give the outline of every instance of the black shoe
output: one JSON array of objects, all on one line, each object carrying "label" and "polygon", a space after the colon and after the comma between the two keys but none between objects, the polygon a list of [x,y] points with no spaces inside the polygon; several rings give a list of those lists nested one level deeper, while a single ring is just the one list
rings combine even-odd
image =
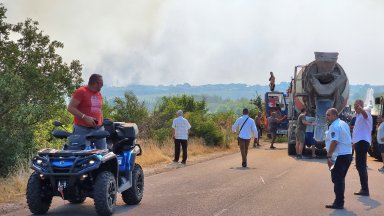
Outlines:
[{"label": "black shoe", "polygon": [[333,204],[329,205],[325,205],[326,208],[335,209],[344,209],[344,207],[342,206],[337,205]]},{"label": "black shoe", "polygon": [[361,190],[358,192],[354,192],[354,195],[367,196],[369,196],[369,192],[367,191]]},{"label": "black shoe", "polygon": [[270,145],[270,149],[275,149],[277,147],[271,146]]},{"label": "black shoe", "polygon": [[178,161],[177,160],[173,160],[174,163],[178,163]]},{"label": "black shoe", "polygon": [[247,162],[242,162],[242,167],[247,167]]},{"label": "black shoe", "polygon": [[185,165],[186,165],[186,161],[182,161],[181,163]]}]

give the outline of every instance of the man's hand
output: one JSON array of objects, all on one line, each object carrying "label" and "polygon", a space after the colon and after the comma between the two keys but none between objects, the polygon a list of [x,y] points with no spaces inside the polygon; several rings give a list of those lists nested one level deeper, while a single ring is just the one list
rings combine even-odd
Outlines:
[{"label": "man's hand", "polygon": [[83,119],[87,124],[88,125],[91,127],[95,127],[97,126],[96,121],[98,119],[85,115]]},{"label": "man's hand", "polygon": [[331,168],[334,163],[332,162],[330,158],[328,158],[327,161],[329,169]]}]

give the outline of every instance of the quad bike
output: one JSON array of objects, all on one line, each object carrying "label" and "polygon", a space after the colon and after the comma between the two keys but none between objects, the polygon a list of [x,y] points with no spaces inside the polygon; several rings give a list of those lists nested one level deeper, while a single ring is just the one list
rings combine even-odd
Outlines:
[{"label": "quad bike", "polygon": [[[84,202],[87,197],[94,199],[94,203],[96,210],[99,215],[112,215],[114,211],[118,192],[122,194],[122,198],[125,203],[129,205],[138,204],[141,200],[143,196],[144,186],[144,176],[143,171],[140,165],[135,163],[136,156],[138,156],[142,153],[140,145],[135,143],[138,132],[137,125],[133,123],[115,122],[105,119],[103,123],[105,131],[92,132],[84,136],[76,135],[64,130],[53,130],[53,136],[60,139],[68,139],[62,150],[50,149],[44,149],[39,151],[32,161],[31,167],[34,171],[30,177],[28,182],[26,196],[29,209],[34,214],[45,214],[48,210],[55,195],[74,204],[79,204]],[[94,142],[102,138],[107,138],[107,142],[112,149],[99,150],[94,148]],[[53,122],[56,127],[62,126],[61,122]]]}]

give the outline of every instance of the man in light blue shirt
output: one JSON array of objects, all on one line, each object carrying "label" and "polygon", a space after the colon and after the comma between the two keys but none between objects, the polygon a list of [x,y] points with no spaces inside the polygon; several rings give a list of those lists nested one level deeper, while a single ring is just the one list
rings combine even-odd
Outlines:
[{"label": "man in light blue shirt", "polygon": [[327,160],[328,166],[331,172],[331,177],[334,184],[334,192],[336,197],[333,203],[325,206],[326,208],[337,209],[343,209],[344,207],[345,178],[348,170],[350,166],[352,159],[352,148],[350,130],[349,125],[343,121],[338,118],[338,112],[336,108],[331,108],[327,110],[326,115],[327,120],[330,125],[328,130],[326,133],[326,138],[325,140],[327,152]]},{"label": "man in light blue shirt", "polygon": [[249,112],[248,108],[244,108],[243,111],[243,115],[235,121],[235,122],[232,127],[232,130],[235,134],[238,130],[239,131],[238,138],[238,143],[240,148],[242,159],[242,167],[247,167],[247,155],[250,142],[252,135],[252,131],[254,136],[256,140],[258,136],[258,134],[257,129],[254,120],[248,116]]}]

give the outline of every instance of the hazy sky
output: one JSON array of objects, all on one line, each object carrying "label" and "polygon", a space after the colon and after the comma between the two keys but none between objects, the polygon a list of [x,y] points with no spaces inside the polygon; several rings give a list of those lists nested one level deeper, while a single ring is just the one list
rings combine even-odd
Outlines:
[{"label": "hazy sky", "polygon": [[227,83],[267,84],[270,70],[275,73],[277,83],[290,80],[295,65],[306,64],[314,60],[314,51],[322,51],[339,52],[339,62],[346,72],[351,84],[364,84],[383,85],[384,61],[384,0],[208,0],[108,0],[1,0],[7,9],[7,22],[12,23],[23,22],[27,17],[40,22],[40,29],[52,39],[64,42],[64,49],[59,51],[67,62],[77,58],[84,66],[83,77],[86,81],[91,73],[100,73],[104,75],[105,85],[121,86],[134,83],[156,85],[189,83],[193,85]]}]

